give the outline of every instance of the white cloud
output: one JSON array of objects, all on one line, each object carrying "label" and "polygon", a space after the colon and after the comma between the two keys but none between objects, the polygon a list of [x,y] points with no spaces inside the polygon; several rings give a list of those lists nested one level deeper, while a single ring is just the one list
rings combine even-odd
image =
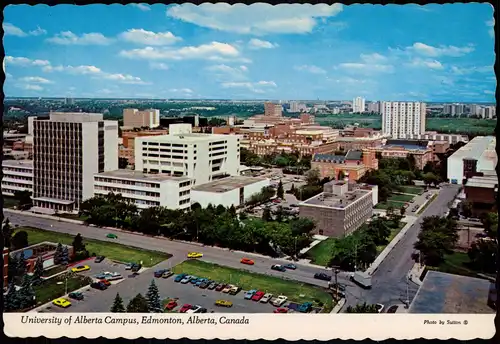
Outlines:
[{"label": "white cloud", "polygon": [[488,30],[489,35],[493,38],[495,38],[494,25],[495,25],[495,21],[494,17],[491,21],[487,21],[486,24],[489,29]]},{"label": "white cloud", "polygon": [[230,44],[217,42],[210,42],[212,43],[195,46],[187,46],[175,49],[169,48],[146,47],[141,49],[125,50],[121,51],[120,55],[124,57],[135,59],[164,60],[175,60],[198,59],[205,59],[215,61],[231,60],[236,61],[248,62],[248,60],[240,57],[240,53],[237,48]]},{"label": "white cloud", "polygon": [[232,80],[239,79],[246,79],[246,73],[249,69],[245,66],[233,67],[223,64],[218,64],[220,65],[215,65],[207,67],[206,70],[213,73],[220,79],[228,79]]},{"label": "white cloud", "polygon": [[169,68],[169,66],[163,63],[152,62],[149,64],[151,69],[166,70],[170,69]]},{"label": "white cloud", "polygon": [[446,56],[455,57],[459,57],[467,54],[474,51],[474,46],[470,45],[462,47],[450,46],[446,46],[442,45],[438,47],[431,46],[423,43],[417,42],[412,45],[411,47],[407,47],[406,50],[422,55],[431,57]]},{"label": "white cloud", "polygon": [[324,4],[313,5],[307,4],[285,4],[273,5],[261,3],[257,3],[249,5],[240,4],[230,5],[226,3],[204,3],[200,5],[187,4],[175,5],[167,9],[167,16],[200,26],[222,31],[233,32],[243,34],[247,34],[266,35],[264,34],[294,33],[299,34],[312,32],[317,23],[317,20],[332,17],[342,11],[343,7],[341,4],[328,5]]},{"label": "white cloud", "polygon": [[20,78],[19,81],[29,83],[50,84],[53,83],[53,82],[47,79],[40,77],[22,77],[24,78]]},{"label": "white cloud", "polygon": [[43,87],[39,86],[40,85],[24,84],[17,84],[16,87],[19,88],[29,91],[42,91],[44,90]]},{"label": "white cloud", "polygon": [[408,65],[412,67],[422,67],[432,69],[440,70],[444,68],[442,64],[438,61],[436,60],[428,59],[414,58]]},{"label": "white cloud", "polygon": [[254,38],[248,42],[248,47],[253,50],[266,49],[270,49],[278,47],[278,44],[271,43],[271,42]]},{"label": "white cloud", "polygon": [[47,41],[54,44],[65,45],[107,45],[111,43],[112,39],[106,37],[100,33],[85,33],[79,36],[70,31],[66,31],[55,35],[55,36],[47,39]]},{"label": "white cloud", "polygon": [[257,82],[227,82],[220,84],[224,88],[243,88],[255,93],[264,93],[269,90],[277,87],[277,84],[273,81],[259,81]]},{"label": "white cloud", "polygon": [[179,93],[191,94],[195,92],[194,91],[188,88],[184,88],[178,89],[174,88],[169,90],[170,92]]},{"label": "white cloud", "polygon": [[360,63],[342,63],[337,67],[349,71],[359,73],[391,73],[394,71],[394,67],[391,65],[378,64]]},{"label": "white cloud", "polygon": [[239,68],[243,71],[248,71],[248,67],[247,67],[243,65],[239,66]]},{"label": "white cloud", "polygon": [[26,32],[20,28],[10,23],[5,23],[3,24],[4,34],[7,36],[28,37],[26,36],[38,36],[43,35],[47,33],[46,30],[42,29],[39,26],[37,29],[27,32]]},{"label": "white cloud", "polygon": [[370,54],[361,54],[360,57],[365,63],[378,63],[387,61],[387,57],[377,53],[374,53]]},{"label": "white cloud", "polygon": [[149,11],[151,10],[150,6],[146,4],[139,3],[137,4],[130,4],[133,6],[141,10],[142,11]]},{"label": "white cloud", "polygon": [[493,66],[483,66],[479,67],[475,66],[471,67],[464,67],[452,66],[451,69],[452,72],[457,75],[463,75],[477,73],[487,73],[492,72],[494,71]]},{"label": "white cloud", "polygon": [[326,72],[325,70],[321,68],[314,65],[303,65],[299,66],[294,66],[294,69],[300,71],[306,71],[310,73],[317,74],[325,74]]},{"label": "white cloud", "polygon": [[483,93],[486,94],[491,95],[495,95],[495,92],[490,90],[484,90]]},{"label": "white cloud", "polygon": [[126,74],[114,73],[108,73],[103,71],[99,68],[95,66],[90,65],[70,66],[61,66],[54,66],[56,67],[47,66],[42,69],[47,72],[51,72],[56,71],[61,72],[65,72],[76,75],[87,75],[97,79],[102,79],[116,81],[126,84],[136,84],[141,85],[148,84],[141,79],[141,78]]},{"label": "white cloud", "polygon": [[180,37],[177,37],[170,32],[160,32],[156,33],[151,31],[147,31],[143,29],[131,29],[127,31],[120,34],[119,37],[124,40],[130,42],[138,44],[157,46],[165,45],[169,45],[182,40]]},{"label": "white cloud", "polygon": [[31,66],[46,66],[50,65],[50,62],[46,60],[40,60],[36,59],[34,60],[24,57],[20,57],[6,56],[4,60],[5,63],[13,65],[24,66],[22,67]]}]

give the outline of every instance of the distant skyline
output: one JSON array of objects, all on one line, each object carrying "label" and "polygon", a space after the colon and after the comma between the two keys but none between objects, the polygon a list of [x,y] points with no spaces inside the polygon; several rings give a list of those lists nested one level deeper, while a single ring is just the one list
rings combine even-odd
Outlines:
[{"label": "distant skyline", "polygon": [[257,4],[249,5],[206,4],[199,6],[188,4],[176,5],[148,4],[78,6],[72,5],[45,6],[9,5],[4,10],[4,39],[6,80],[3,93],[8,97],[138,98],[215,99],[351,99],[358,96],[371,100],[397,100],[443,102],[495,102],[493,9],[490,4],[458,4],[442,5],[311,5],[279,5]]}]

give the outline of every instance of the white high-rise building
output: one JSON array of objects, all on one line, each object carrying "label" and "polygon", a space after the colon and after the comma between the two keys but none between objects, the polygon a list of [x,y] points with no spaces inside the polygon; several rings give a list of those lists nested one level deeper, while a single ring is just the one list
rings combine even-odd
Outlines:
[{"label": "white high-rise building", "polygon": [[239,176],[240,156],[240,136],[234,135],[200,134],[192,132],[189,124],[171,124],[168,135],[145,137],[136,137],[135,142],[135,170],[147,173],[156,173],[177,177],[187,177],[193,180],[193,185],[200,185],[227,176]]},{"label": "white high-rise building", "polygon": [[367,104],[367,110],[368,112],[379,113],[381,112],[381,102],[379,101],[375,101],[377,102],[371,102]]},{"label": "white high-rise building", "polygon": [[395,139],[403,137],[407,135],[416,135],[425,133],[426,105],[425,103],[417,102],[382,102],[382,133],[385,135],[390,135]]},{"label": "white high-rise building", "polygon": [[353,99],[352,110],[353,113],[360,113],[365,112],[365,99],[361,97],[357,97]]},{"label": "white high-rise building", "polygon": [[50,120],[33,120],[33,195],[34,211],[63,212],[69,212],[78,210],[81,202],[93,196],[93,180],[96,173],[118,169],[118,121],[105,121],[102,114],[82,113],[50,113]]}]

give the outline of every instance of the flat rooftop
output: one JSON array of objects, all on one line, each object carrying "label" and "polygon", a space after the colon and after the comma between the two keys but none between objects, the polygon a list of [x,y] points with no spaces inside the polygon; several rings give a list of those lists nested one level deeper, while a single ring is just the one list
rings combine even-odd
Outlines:
[{"label": "flat rooftop", "polygon": [[498,185],[498,177],[494,176],[489,176],[487,177],[473,177],[467,180],[467,182],[464,186],[470,187],[489,188],[493,188]]},{"label": "flat rooftop", "polygon": [[3,161],[2,162],[2,166],[7,167],[12,167],[25,168],[32,169],[33,167],[33,160],[5,160]]},{"label": "flat rooftop", "polygon": [[220,134],[212,134],[190,133],[184,134],[166,135],[148,136],[137,137],[136,140],[151,142],[160,142],[170,143],[174,142],[177,143],[184,142],[188,143],[205,142],[213,141],[218,140],[226,140],[231,136]]},{"label": "flat rooftop", "polygon": [[371,190],[361,189],[354,189],[356,190],[346,192],[344,195],[339,195],[328,193],[323,192],[307,200],[300,203],[300,205],[313,206],[342,209],[347,207],[356,201],[363,196],[372,191]]},{"label": "flat rooftop", "polygon": [[428,271],[425,277],[422,285],[419,289],[409,309],[409,313],[424,314],[439,314],[443,313],[454,314],[491,314],[496,312],[488,306],[488,301],[491,297],[489,293],[496,294],[494,284],[487,280],[433,271]]},{"label": "flat rooftop", "polygon": [[196,191],[218,193],[224,193],[232,190],[237,189],[259,182],[266,181],[270,181],[266,178],[264,178],[241,176],[232,176],[225,178],[221,179],[204,184],[197,186],[193,187],[191,191]]},{"label": "flat rooftop", "polygon": [[482,156],[485,151],[493,149],[496,143],[496,138],[492,136],[477,136],[466,144],[466,145],[457,150],[450,158],[456,158],[461,159],[471,157],[477,159]]},{"label": "flat rooftop", "polygon": [[147,181],[155,181],[159,182],[166,181],[176,181],[181,182],[191,180],[187,177],[177,177],[171,176],[164,174],[148,174],[141,171],[127,170],[124,169],[122,170],[109,171],[100,173],[94,175],[94,177],[106,177],[120,179],[138,180]]}]

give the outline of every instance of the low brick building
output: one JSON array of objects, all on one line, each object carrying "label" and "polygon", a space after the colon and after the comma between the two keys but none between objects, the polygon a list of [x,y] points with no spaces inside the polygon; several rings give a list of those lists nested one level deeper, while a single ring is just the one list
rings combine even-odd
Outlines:
[{"label": "low brick building", "polygon": [[[38,257],[42,257],[42,260],[45,268],[52,266],[54,264],[53,260],[57,245],[56,243],[46,242],[40,242],[42,243],[35,244],[19,250],[13,251],[9,253],[11,257],[15,257],[18,258],[24,251],[24,255],[27,265],[27,272],[29,273],[33,272]],[[68,249],[68,258],[71,260],[73,256],[73,247],[66,245]],[[5,256],[4,259],[5,262]]]},{"label": "low brick building", "polygon": [[478,217],[482,214],[488,212],[496,211],[496,196],[498,192],[498,178],[495,174],[494,176],[474,176],[466,181],[464,188],[464,192],[466,196],[466,200],[472,204],[472,209],[474,216]]},{"label": "low brick building", "polygon": [[322,178],[330,177],[328,178],[340,179],[342,175],[351,182],[355,182],[366,174],[368,168],[363,164],[362,151],[350,150],[345,156],[341,155],[327,154],[315,154],[312,159],[311,164],[311,169],[318,169]]}]

